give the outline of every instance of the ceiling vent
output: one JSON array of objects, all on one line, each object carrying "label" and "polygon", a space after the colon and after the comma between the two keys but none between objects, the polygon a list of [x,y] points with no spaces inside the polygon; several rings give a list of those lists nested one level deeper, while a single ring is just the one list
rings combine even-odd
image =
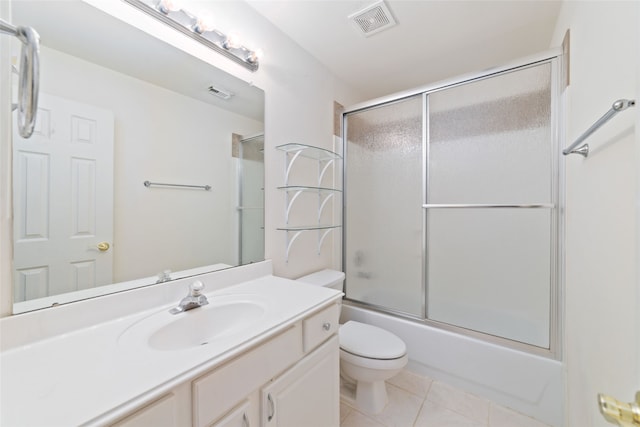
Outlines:
[{"label": "ceiling vent", "polygon": [[208,92],[213,95],[225,100],[229,100],[234,94],[231,92],[221,88],[217,87],[214,87],[213,85],[208,87]]},{"label": "ceiling vent", "polygon": [[380,32],[396,25],[396,22],[389,9],[383,1],[379,1],[359,11],[352,14],[348,17],[359,30],[367,37]]}]

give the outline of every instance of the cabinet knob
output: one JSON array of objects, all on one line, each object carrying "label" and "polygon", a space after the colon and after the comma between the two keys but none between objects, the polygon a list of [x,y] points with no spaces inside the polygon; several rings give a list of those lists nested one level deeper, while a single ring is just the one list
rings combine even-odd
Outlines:
[{"label": "cabinet knob", "polygon": [[322,327],[325,331],[329,331],[331,328],[331,323],[327,322],[323,323]]}]

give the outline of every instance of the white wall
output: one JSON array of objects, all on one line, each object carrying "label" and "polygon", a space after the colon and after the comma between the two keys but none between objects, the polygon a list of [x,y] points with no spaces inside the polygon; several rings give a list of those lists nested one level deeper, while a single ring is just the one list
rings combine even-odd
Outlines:
[{"label": "white wall", "polygon": [[[640,384],[640,353],[638,347],[640,316],[637,270],[638,266],[638,188],[639,142],[638,127],[639,106],[619,114],[589,139],[591,153],[587,159],[574,155],[566,157],[566,270],[565,355],[567,382],[567,426],[609,426],[598,412],[595,395],[600,392],[611,394],[624,401],[631,401]],[[567,144],[572,142],[609,108],[614,100],[621,98],[639,98],[638,81],[640,2],[601,2],[569,1],[564,3],[558,20],[552,45],[559,46],[567,28],[571,29],[571,84],[567,91]]]}]

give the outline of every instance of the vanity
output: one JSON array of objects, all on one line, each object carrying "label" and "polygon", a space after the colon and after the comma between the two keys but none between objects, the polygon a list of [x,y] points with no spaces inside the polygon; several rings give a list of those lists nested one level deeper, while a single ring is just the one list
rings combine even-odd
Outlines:
[{"label": "vanity", "polygon": [[[341,292],[272,276],[270,260],[232,269],[213,272],[170,282],[162,286],[152,286],[1,319],[2,349],[0,356],[1,393],[0,422],[2,426],[203,426],[339,426],[339,350],[337,333],[341,299]],[[202,281],[209,304],[176,315],[169,312],[187,293],[194,280]]]}]

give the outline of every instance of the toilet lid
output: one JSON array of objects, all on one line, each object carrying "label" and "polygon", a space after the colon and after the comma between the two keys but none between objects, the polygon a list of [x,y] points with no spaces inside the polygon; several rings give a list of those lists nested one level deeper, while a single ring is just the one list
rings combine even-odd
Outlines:
[{"label": "toilet lid", "polygon": [[393,334],[385,330],[378,327],[353,321],[348,321],[339,328],[339,337],[340,347],[344,350],[358,356],[374,359],[394,359],[402,357],[406,354],[406,345],[402,340]]}]

